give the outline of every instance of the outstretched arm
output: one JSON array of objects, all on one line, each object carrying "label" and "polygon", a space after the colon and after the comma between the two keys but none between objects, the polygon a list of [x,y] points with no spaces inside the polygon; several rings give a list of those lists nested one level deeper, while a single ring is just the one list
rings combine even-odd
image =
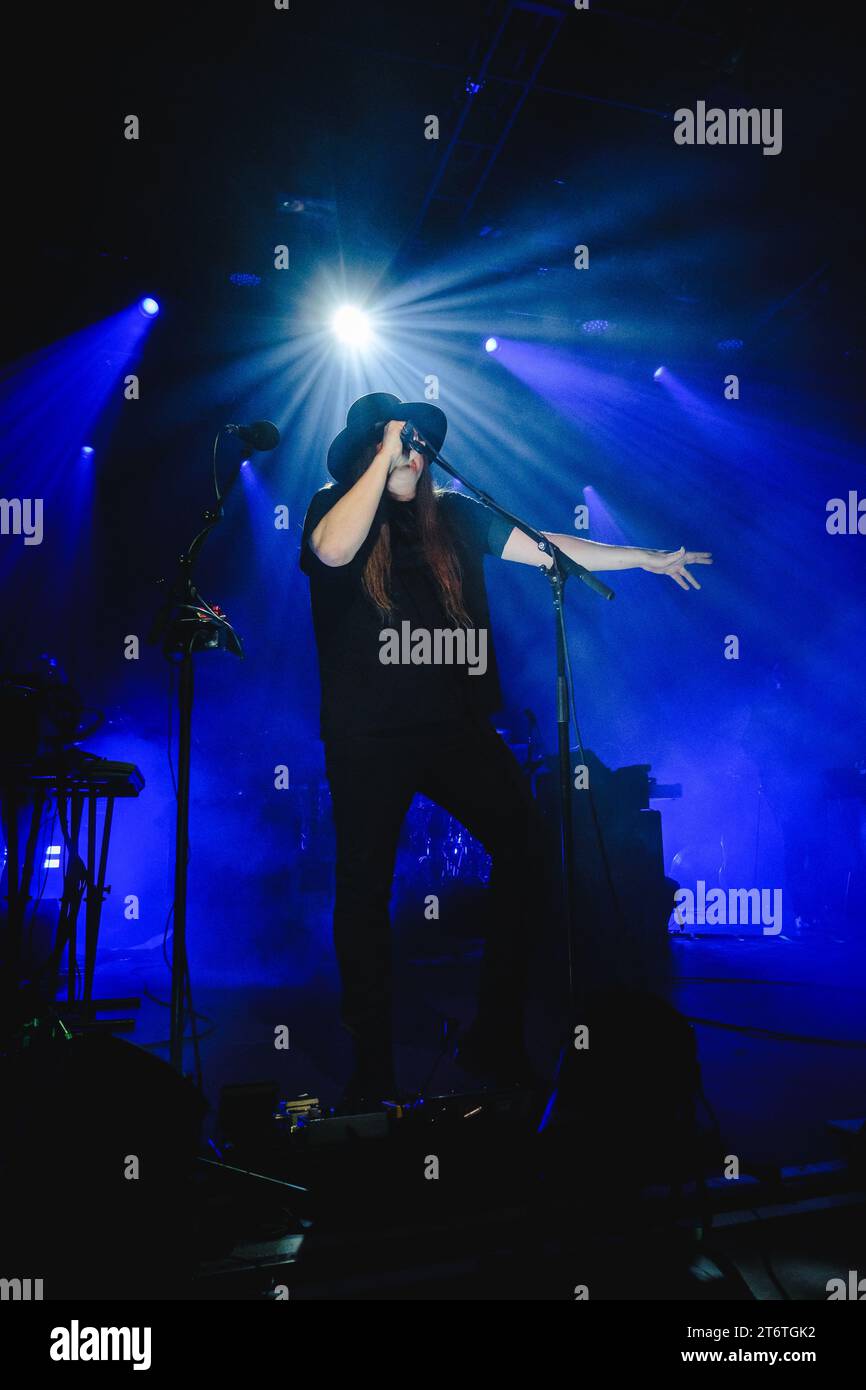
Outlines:
[{"label": "outstretched arm", "polygon": [[[701,587],[686,566],[712,563],[712,553],[688,551],[683,547],[675,551],[654,550],[640,547],[608,545],[579,538],[563,533],[542,532],[568,556],[589,571],[611,571],[640,568],[652,573],[667,574],[683,589]],[[550,558],[539,550],[535,542],[517,528],[514,527],[502,552],[502,558],[513,562],[550,568]]]}]

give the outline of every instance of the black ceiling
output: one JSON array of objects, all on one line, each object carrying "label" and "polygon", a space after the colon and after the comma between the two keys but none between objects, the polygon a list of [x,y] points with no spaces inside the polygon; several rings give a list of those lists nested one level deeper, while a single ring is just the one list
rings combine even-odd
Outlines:
[{"label": "black ceiling", "polygon": [[[181,299],[198,311],[284,312],[323,268],[362,269],[392,283],[464,256],[468,281],[475,256],[480,277],[513,276],[514,302],[551,319],[651,317],[711,336],[740,333],[773,353],[862,365],[862,236],[857,185],[857,52],[844,14],[782,4],[722,4],[701,0],[595,3],[584,13],[562,0],[537,5],[488,0],[427,4],[293,1],[286,12],[263,0],[219,6],[77,7],[30,17],[17,43],[25,86],[6,109],[12,245],[7,263],[10,285],[23,291],[18,312],[7,318],[7,358],[89,320],[130,294],[148,290]],[[702,98],[717,105],[783,108],[784,151],[674,149],[671,113]],[[590,241],[597,273],[579,306],[572,304],[570,245]],[[291,246],[293,275],[274,279],[271,248],[278,240]],[[131,112],[141,117],[140,141],[123,140],[123,118]],[[262,277],[260,285],[238,287],[227,278],[237,271]],[[423,139],[428,114],[440,118],[440,140]]]}]

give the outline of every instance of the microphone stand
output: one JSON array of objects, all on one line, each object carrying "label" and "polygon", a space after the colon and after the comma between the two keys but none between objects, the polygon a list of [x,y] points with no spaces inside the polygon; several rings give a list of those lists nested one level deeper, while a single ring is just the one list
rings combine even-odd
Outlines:
[{"label": "microphone stand", "polygon": [[188,990],[190,997],[186,941],[189,840],[190,779],[194,682],[193,654],[202,649],[223,648],[243,657],[241,640],[219,607],[204,600],[193,582],[193,569],[198,556],[209,535],[224,515],[223,504],[239,476],[239,466],[222,492],[216,487],[216,507],[203,513],[204,524],[179,560],[178,569],[155,619],[149,635],[149,642],[161,640],[167,660],[174,662],[180,657],[178,755],[172,950],[169,1061],[178,1074],[183,1075],[183,1050]]},{"label": "microphone stand", "polygon": [[615,598],[615,592],[584,567],[574,561],[546,536],[530,524],[506,510],[488,494],[460,474],[457,469],[438,453],[432,454],[428,446],[428,458],[458,482],[484,506],[534,540],[540,551],[551,557],[551,567],[539,566],[550,584],[554,613],[556,640],[556,673],[555,702],[557,729],[560,826],[560,871],[564,920],[567,934],[569,994],[574,1020],[578,1015],[576,968],[578,939],[575,905],[575,879],[570,741],[569,731],[571,702],[568,675],[568,654],[566,620],[563,598],[565,585],[569,575],[573,575],[606,600]]}]

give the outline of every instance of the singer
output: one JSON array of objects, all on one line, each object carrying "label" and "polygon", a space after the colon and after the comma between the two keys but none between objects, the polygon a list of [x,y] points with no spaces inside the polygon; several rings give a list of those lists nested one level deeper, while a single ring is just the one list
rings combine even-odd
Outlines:
[{"label": "singer", "polygon": [[[540,901],[543,843],[537,812],[518,763],[489,720],[502,703],[483,568],[485,554],[536,567],[551,563],[531,539],[464,494],[434,487],[428,462],[444,443],[448,423],[440,408],[425,402],[402,403],[393,394],[375,393],[357,399],[329,450],[327,463],[334,482],[314,494],[304,521],[300,564],[309,579],[321,684],[321,728],[337,838],[334,934],[342,985],[341,1017],[355,1044],[355,1067],[342,1102],[358,1109],[394,1097],[391,952],[388,907],[401,825],[415,793],[426,795],[456,817],[492,855],[490,931],[485,946],[476,1019],[461,1040],[456,1058],[467,1071],[501,1085],[533,1085],[535,1076],[522,1037],[525,985],[535,916],[545,909]],[[700,588],[687,566],[712,562],[709,553],[604,545],[565,534],[545,533],[572,559],[592,571],[638,568],[672,577],[682,589]],[[487,660],[483,674],[453,662],[382,663],[380,635],[383,627],[399,628],[405,620],[415,632],[459,627],[485,637]]]}]

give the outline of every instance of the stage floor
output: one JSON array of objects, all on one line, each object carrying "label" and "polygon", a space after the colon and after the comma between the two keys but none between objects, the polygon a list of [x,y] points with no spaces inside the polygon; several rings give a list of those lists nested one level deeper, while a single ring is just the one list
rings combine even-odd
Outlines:
[{"label": "stage floor", "polygon": [[[798,938],[671,938],[668,999],[695,1023],[705,1095],[717,1116],[726,1145],[746,1163],[790,1165],[820,1161],[839,1154],[838,1140],[826,1123],[866,1114],[866,941],[847,932],[844,938],[830,932]],[[293,954],[250,963],[227,975],[210,969],[192,940],[191,960],[205,1091],[215,1107],[222,1085],[273,1079],[284,1097],[306,1092],[334,1105],[352,1060],[349,1042],[339,1026],[336,973],[324,923],[319,931],[298,933]],[[450,952],[406,959],[397,944],[396,1052],[400,1084],[409,1091],[466,1089],[466,1079],[447,1057],[437,1064],[438,1040],[446,1017],[464,1023],[471,1020],[478,968],[478,948],[464,939]],[[169,983],[160,948],[143,951],[103,953],[97,970],[96,993],[101,996],[142,995],[142,1004],[132,1041],[147,1047],[167,1037],[168,1011],[154,1000],[167,1000]],[[528,1039],[538,1067],[553,1071],[562,1027],[549,1000],[536,1000],[528,1011]],[[274,1049],[274,1030],[282,1024],[290,1030],[289,1050]]]}]

